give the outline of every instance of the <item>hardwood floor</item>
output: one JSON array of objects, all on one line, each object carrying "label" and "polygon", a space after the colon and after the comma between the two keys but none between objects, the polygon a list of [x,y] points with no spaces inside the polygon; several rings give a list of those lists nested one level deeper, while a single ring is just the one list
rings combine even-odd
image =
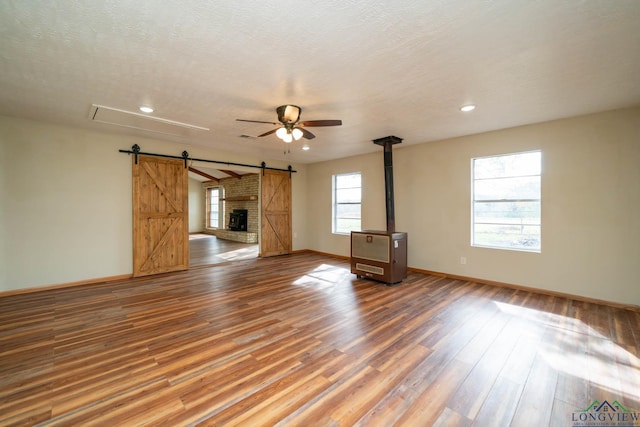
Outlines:
[{"label": "hardwood floor", "polygon": [[258,257],[258,245],[236,242],[217,238],[216,236],[204,234],[191,234],[189,237],[190,261],[190,267],[197,267],[217,264],[241,260],[252,259]]},{"label": "hardwood floor", "polygon": [[314,254],[298,254],[289,256],[249,260],[155,277],[0,297],[0,425],[175,425],[388,426],[394,425],[483,426],[571,426],[577,411],[587,409],[595,400],[624,406],[628,417],[640,411],[640,313],[602,305],[414,273],[398,286],[389,287],[350,275],[348,262]]}]

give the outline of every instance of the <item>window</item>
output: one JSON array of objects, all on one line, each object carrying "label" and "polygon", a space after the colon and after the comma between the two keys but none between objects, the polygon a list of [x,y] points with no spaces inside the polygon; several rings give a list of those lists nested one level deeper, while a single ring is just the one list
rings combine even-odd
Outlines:
[{"label": "window", "polygon": [[361,231],[361,173],[356,173],[333,175],[333,233],[342,234],[348,234],[352,231]]},{"label": "window", "polygon": [[472,159],[472,242],[473,246],[540,252],[541,248],[541,151],[533,151],[521,153]]},{"label": "window", "polygon": [[207,188],[207,199],[206,203],[207,213],[207,228],[219,228],[220,212],[220,187],[213,187],[211,188]]}]

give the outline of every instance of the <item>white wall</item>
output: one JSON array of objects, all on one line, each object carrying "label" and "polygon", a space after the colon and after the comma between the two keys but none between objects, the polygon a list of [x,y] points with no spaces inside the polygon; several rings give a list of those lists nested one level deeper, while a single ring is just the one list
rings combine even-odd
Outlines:
[{"label": "white wall", "polygon": [[307,205],[307,214],[309,223],[314,225],[308,229],[309,240],[311,244],[310,248],[322,252],[346,256],[350,256],[350,236],[332,234],[332,175],[359,171],[362,175],[362,228],[382,230],[386,229],[386,222],[383,155],[381,150],[381,154],[371,154],[309,165],[307,187],[310,196]]},{"label": "white wall", "polygon": [[[38,122],[0,116],[0,292],[4,291],[132,274],[132,206],[131,157],[117,151],[129,148],[136,143],[145,151],[179,155],[185,148],[193,157],[259,165],[264,159],[268,166],[286,168],[287,163],[161,141],[84,130]],[[298,173],[293,174],[293,221],[298,237],[294,242],[294,250],[307,247],[305,207],[300,201],[305,200],[304,189],[297,181],[305,182],[306,166],[293,164]]]},{"label": "white wall", "polygon": [[191,233],[202,232],[204,228],[205,216],[205,205],[204,194],[201,182],[195,179],[189,178],[188,185],[189,198],[188,202],[189,216],[189,232]]},{"label": "white wall", "polygon": [[131,218],[131,164],[127,156],[117,152],[118,148],[128,148],[127,144],[119,144],[109,136],[53,126],[35,122],[19,121],[0,117],[0,165],[5,181],[0,200],[4,214],[2,219],[4,231],[3,242],[6,248],[3,260],[0,291],[43,285],[48,285],[130,273],[132,269]]},{"label": "white wall", "polygon": [[[396,145],[393,152],[394,166],[396,230],[408,232],[408,263],[410,267],[502,282],[640,306],[640,158],[640,107],[562,120],[443,141],[408,146]],[[542,199],[542,254],[470,247],[470,161],[472,157],[541,149],[543,154]],[[309,192],[317,196],[309,199],[307,211],[310,223],[319,225],[308,233],[312,250],[349,256],[349,237],[331,235],[331,174],[358,171],[363,172],[363,229],[384,229],[386,225],[384,201],[383,150],[379,153],[310,165],[308,171]],[[467,257],[467,265],[460,265],[460,256]]]}]

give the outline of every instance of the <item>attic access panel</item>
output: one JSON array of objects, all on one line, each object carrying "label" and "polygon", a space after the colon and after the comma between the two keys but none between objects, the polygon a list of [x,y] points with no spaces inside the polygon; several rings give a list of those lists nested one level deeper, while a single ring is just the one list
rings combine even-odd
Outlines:
[{"label": "attic access panel", "polygon": [[174,136],[187,137],[191,135],[192,131],[209,131],[209,128],[194,125],[134,112],[93,104],[90,113],[90,118],[92,121],[145,131]]}]

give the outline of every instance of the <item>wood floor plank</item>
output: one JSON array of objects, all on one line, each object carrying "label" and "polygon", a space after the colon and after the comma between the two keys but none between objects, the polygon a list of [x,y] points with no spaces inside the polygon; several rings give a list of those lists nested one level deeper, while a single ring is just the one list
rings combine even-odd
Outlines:
[{"label": "wood floor plank", "polygon": [[558,374],[544,357],[539,352],[535,358],[531,368],[512,421],[512,425],[518,426],[521,425],[548,425],[551,415],[551,410],[553,405]]},{"label": "wood floor plank", "polygon": [[616,371],[617,376],[620,380],[621,388],[617,390],[621,401],[625,401],[631,408],[640,408],[640,359],[634,356],[635,347],[629,346],[624,347],[619,347],[616,352],[616,356],[615,365],[611,367]]},{"label": "wood floor plank", "polygon": [[514,382],[503,376],[498,376],[485,399],[481,408],[474,418],[473,426],[482,427],[501,427],[510,426],[514,414],[521,396],[524,385]]},{"label": "wood floor plank", "polygon": [[[489,329],[483,327],[484,334],[479,334],[473,341],[481,340],[486,345],[486,349],[479,358],[464,353],[467,346],[456,359],[468,363],[475,363],[472,370],[451,399],[448,407],[468,419],[475,419],[499,374],[507,358],[511,355],[518,333],[517,329],[507,325],[507,319],[502,316],[496,316],[488,326]],[[478,343],[471,347],[478,350]]]},{"label": "wood floor plank", "polygon": [[640,408],[640,313],[615,307],[413,272],[400,284],[392,287],[350,275],[348,261],[310,253],[236,261],[169,274],[0,297],[0,425],[244,425],[375,426],[406,425],[513,426],[564,423],[571,411],[588,406],[593,400],[616,400],[630,408]]},{"label": "wood floor plank", "polygon": [[433,427],[464,427],[471,426],[472,421],[464,416],[454,411],[449,408],[445,408],[437,419],[433,422]]},{"label": "wood floor plank", "polygon": [[411,403],[400,396],[401,384],[407,376],[409,372],[416,370],[429,354],[431,350],[419,345],[413,347],[397,364],[387,367],[387,369],[403,369],[395,375],[397,383],[393,388],[386,390],[386,394],[376,399],[368,411],[359,419],[352,424],[362,426],[378,425],[382,426],[387,425],[393,425],[409,407]]},{"label": "wood floor plank", "polygon": [[584,355],[588,353],[588,342],[583,335],[566,331],[562,344],[562,350],[566,356],[565,358],[555,357],[556,363],[555,367],[559,370],[558,378],[555,395],[555,399],[574,406],[574,408],[580,408],[590,399],[589,392],[589,371],[588,360]]},{"label": "wood floor plank", "polygon": [[438,376],[412,400],[412,404],[402,416],[397,420],[397,425],[431,425],[440,417],[445,409],[451,395],[457,390],[469,373],[472,368],[469,364],[454,359],[448,364],[441,369]]},{"label": "wood floor plank", "polygon": [[549,421],[549,426],[571,426],[575,424],[573,420],[573,413],[578,409],[584,406],[575,406],[561,400],[554,400]]}]

